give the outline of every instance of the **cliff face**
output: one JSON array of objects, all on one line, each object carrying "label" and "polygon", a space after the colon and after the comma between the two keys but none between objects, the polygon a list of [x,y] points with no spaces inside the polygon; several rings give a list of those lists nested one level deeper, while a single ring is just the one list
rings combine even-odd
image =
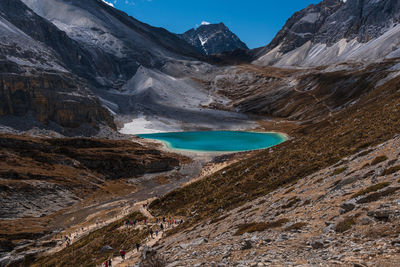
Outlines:
[{"label": "cliff face", "polygon": [[84,124],[88,124],[93,127],[97,127],[101,122],[115,129],[115,127],[112,116],[84,86],[72,78],[61,74],[56,74],[44,73],[33,76],[25,76],[9,73],[0,73],[0,116],[10,115],[19,116],[32,115],[40,122],[46,125],[51,121],[56,123],[63,127],[72,128],[76,128]]}]

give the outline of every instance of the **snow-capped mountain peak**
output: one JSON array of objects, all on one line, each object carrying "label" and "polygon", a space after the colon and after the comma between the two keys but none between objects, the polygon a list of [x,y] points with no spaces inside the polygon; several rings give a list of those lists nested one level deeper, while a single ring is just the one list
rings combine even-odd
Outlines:
[{"label": "snow-capped mountain peak", "polygon": [[244,43],[222,23],[216,24],[212,24],[204,20],[198,28],[194,28],[182,34],[177,35],[193,46],[200,52],[207,55],[213,54],[217,54],[222,52],[231,51],[238,49],[248,49],[245,43]]}]

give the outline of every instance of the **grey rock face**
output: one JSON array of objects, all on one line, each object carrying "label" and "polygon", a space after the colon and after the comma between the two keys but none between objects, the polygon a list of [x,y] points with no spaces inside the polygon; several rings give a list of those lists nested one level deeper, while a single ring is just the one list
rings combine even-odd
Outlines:
[{"label": "grey rock face", "polygon": [[[400,2],[396,0],[349,0],[345,1],[341,0],[325,0],[316,5],[311,5],[296,13],[289,19],[270,44],[256,52],[260,58],[276,48],[280,53],[286,54],[309,43],[313,44],[323,44],[330,47],[342,40],[355,40],[359,43],[363,44],[380,37],[394,27],[399,23],[400,9]],[[308,47],[304,47],[304,50],[310,50],[314,52],[303,56],[307,58],[319,53],[323,48],[315,48],[311,45]],[[386,49],[386,45],[382,45],[381,52],[376,52],[378,56],[382,57],[396,50]],[[330,51],[332,57],[337,56],[337,47],[334,51]],[[384,40],[393,44],[394,47],[398,44],[394,40]],[[344,49],[344,44],[342,44],[340,49]],[[377,44],[369,50],[376,48]]]},{"label": "grey rock face", "polygon": [[212,24],[202,25],[196,29],[191,29],[183,34],[177,35],[181,38],[197,49],[200,53],[208,55],[231,51],[238,49],[243,49],[247,50],[249,48],[241,40],[222,23],[217,24]]},{"label": "grey rock face", "polygon": [[343,214],[353,210],[356,207],[355,200],[350,201],[346,202],[341,205],[340,214]]},{"label": "grey rock face", "polygon": [[270,50],[281,44],[280,52],[285,53],[301,46],[308,41],[318,43],[333,44],[344,38],[349,39],[357,38],[358,41],[364,43],[381,35],[391,26],[399,22],[400,8],[400,2],[396,0],[384,0],[380,1],[368,0],[349,0],[345,3],[341,0],[324,0],[319,4],[310,6],[296,13],[290,18],[282,29],[273,40],[265,49]]},{"label": "grey rock face", "polygon": [[[0,116],[16,116],[23,117],[31,114],[39,123],[46,124],[53,122],[62,127],[79,127],[84,124],[97,129],[99,124],[114,127],[112,115],[97,98],[100,94],[104,100],[109,89],[121,89],[126,82],[133,77],[140,66],[146,66],[152,69],[161,69],[167,62],[177,60],[190,60],[202,58],[201,54],[179,37],[161,28],[156,28],[140,22],[122,12],[107,5],[100,0],[79,1],[53,0],[5,0],[0,2],[0,83],[4,89],[0,93]],[[43,76],[52,78],[50,83],[47,78],[28,87],[14,81],[29,81]],[[119,111],[117,106],[114,111]]]},{"label": "grey rock face", "polygon": [[[201,57],[199,53],[187,43],[165,29],[153,27],[136,20],[123,12],[111,7],[99,0],[80,1],[76,0],[71,1],[61,0],[21,0],[37,14],[49,21],[70,38],[79,44],[81,48],[87,51],[81,58],[94,66],[97,73],[92,75],[93,79],[101,77],[103,83],[117,87],[122,82],[132,77],[140,65],[151,68],[160,68],[168,58],[184,59]],[[89,64],[85,64],[85,68],[89,68]]]}]

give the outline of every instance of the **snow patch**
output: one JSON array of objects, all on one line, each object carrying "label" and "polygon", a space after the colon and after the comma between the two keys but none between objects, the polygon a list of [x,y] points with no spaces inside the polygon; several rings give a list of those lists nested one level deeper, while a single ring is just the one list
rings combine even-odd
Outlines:
[{"label": "snow patch", "polygon": [[141,134],[147,134],[165,132],[178,131],[182,130],[177,123],[165,122],[161,121],[160,118],[149,118],[141,114],[140,116],[132,120],[131,122],[124,124],[123,128],[119,132],[123,134],[130,134],[134,135]]},{"label": "snow patch", "polygon": [[114,4],[106,1],[104,0],[101,1],[108,5],[112,7],[114,7]]}]

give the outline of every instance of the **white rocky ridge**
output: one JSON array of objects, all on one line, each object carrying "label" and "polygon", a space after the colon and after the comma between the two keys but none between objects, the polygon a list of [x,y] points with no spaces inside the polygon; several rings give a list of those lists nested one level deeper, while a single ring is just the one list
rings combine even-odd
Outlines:
[{"label": "white rocky ridge", "polygon": [[345,62],[355,62],[368,63],[380,61],[386,58],[395,58],[400,56],[400,27],[398,23],[398,17],[400,13],[400,2],[393,0],[386,0],[382,1],[372,0],[361,1],[355,0],[325,0],[316,5],[311,5],[293,15],[269,45],[256,52],[258,54],[254,64],[265,66],[270,65],[281,66],[298,66],[302,67],[325,66]]},{"label": "white rocky ridge", "polygon": [[338,42],[330,46],[323,43],[314,43],[310,41],[298,48],[285,54],[279,53],[280,45],[255,61],[254,64],[263,66],[267,65],[284,66],[315,66],[328,65],[346,62],[372,62],[381,60],[383,58],[395,58],[400,56],[400,25],[394,26],[381,36],[366,43],[359,43],[356,39],[350,40],[342,39]]}]

